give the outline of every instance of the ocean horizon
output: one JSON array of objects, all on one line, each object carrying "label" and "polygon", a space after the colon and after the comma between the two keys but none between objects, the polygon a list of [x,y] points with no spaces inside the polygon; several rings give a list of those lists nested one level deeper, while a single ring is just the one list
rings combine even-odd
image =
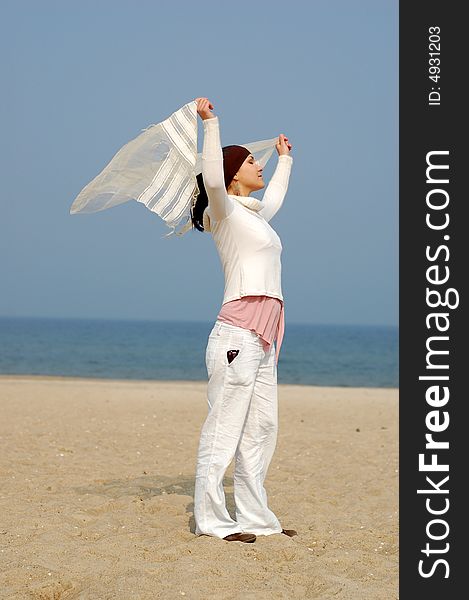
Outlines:
[{"label": "ocean horizon", "polygon": [[[0,375],[39,375],[109,379],[206,381],[205,352],[208,336],[215,322],[202,322],[33,317],[0,317]],[[398,327],[369,325],[319,325],[287,323],[278,365],[278,383],[306,385],[349,387],[380,387],[397,388],[399,384],[398,369]]]}]

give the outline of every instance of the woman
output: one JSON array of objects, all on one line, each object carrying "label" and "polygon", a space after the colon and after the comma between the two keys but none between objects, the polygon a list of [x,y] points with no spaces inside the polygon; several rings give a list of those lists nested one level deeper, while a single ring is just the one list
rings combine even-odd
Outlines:
[{"label": "woman", "polygon": [[[221,148],[218,121],[208,98],[197,98],[197,112],[203,121],[204,133],[202,160],[202,174],[198,178],[200,192],[192,213],[194,228],[211,231],[224,269],[225,289],[222,307],[209,337],[206,353],[209,412],[201,432],[197,461],[194,506],[196,534],[220,537],[228,541],[254,542],[257,535],[285,534],[290,536],[297,535],[295,530],[284,530],[267,504],[267,495],[263,484],[276,445],[278,422],[277,387],[277,359],[283,335],[284,321],[280,255],[282,248],[279,237],[268,223],[281,206],[287,189],[292,160],[290,155],[291,145],[285,135],[280,135],[276,147],[280,160],[262,201],[250,197],[251,193],[264,187],[262,168],[246,148],[238,146]],[[234,488],[236,520],[232,519],[225,506],[223,476],[235,457]],[[275,339],[279,347],[275,354]]]}]

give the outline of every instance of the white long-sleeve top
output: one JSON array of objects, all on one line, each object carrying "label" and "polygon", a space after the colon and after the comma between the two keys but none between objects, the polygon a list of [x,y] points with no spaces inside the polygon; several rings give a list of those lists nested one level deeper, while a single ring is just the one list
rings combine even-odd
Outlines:
[{"label": "white long-sleeve top", "polygon": [[276,169],[264,193],[262,201],[249,197],[243,197],[227,194],[224,181],[222,147],[221,149],[218,117],[203,120],[204,130],[204,138],[202,156],[202,172],[209,203],[206,212],[210,221],[210,228],[223,268],[225,279],[224,295],[222,304],[246,296],[269,296],[283,300],[281,285],[281,259],[282,245],[279,237],[268,222],[277,212],[282,205],[287,190],[292,161],[291,155],[280,155]]}]

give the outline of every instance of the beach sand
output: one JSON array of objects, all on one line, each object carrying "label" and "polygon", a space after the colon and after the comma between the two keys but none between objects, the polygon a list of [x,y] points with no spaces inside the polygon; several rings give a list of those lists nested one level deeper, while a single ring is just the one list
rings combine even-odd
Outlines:
[{"label": "beach sand", "polygon": [[[0,381],[0,597],[10,599],[74,599],[105,600],[170,599],[291,599],[392,600],[398,598],[398,389],[338,388],[279,385],[279,431],[277,447],[265,482],[270,505],[284,528],[295,528],[300,535],[290,538],[284,535],[259,536],[254,544],[227,542],[219,538],[194,535],[193,502],[195,463],[200,431],[207,412],[205,382],[120,381],[46,377],[1,376]],[[225,475],[227,507],[233,516],[232,464]]]}]

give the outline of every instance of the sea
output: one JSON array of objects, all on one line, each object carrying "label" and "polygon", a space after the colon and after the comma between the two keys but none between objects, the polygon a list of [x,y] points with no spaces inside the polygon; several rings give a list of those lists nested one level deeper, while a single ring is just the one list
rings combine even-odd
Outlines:
[{"label": "sea", "polygon": [[[177,380],[206,381],[205,352],[208,336],[215,322],[152,321],[17,317],[13,318],[0,317],[0,375],[39,375],[132,380]],[[278,363],[278,383],[322,386],[398,388],[398,328],[393,326],[321,325],[288,323],[286,328]]]}]

